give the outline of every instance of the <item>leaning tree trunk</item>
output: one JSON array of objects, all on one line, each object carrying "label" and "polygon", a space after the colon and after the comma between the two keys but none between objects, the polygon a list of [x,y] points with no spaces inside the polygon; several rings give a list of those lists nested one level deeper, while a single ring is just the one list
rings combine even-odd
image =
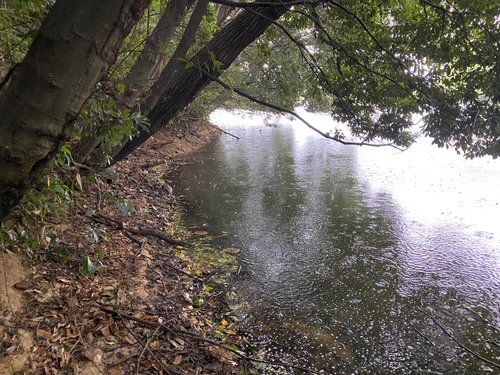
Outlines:
[{"label": "leaning tree trunk", "polygon": [[[131,141],[127,142],[124,147],[114,156],[113,163],[120,161],[143,143],[163,126],[167,124],[175,115],[193,101],[196,97],[211,81],[207,76],[201,73],[199,69],[207,69],[214,76],[218,77],[224,69],[228,68],[243,50],[254,41],[272,24],[271,20],[278,20],[287,10],[283,5],[256,7],[254,11],[244,11],[226,26],[217,32],[211,41],[190,60],[195,65],[190,68],[177,71],[166,87],[159,87],[162,91],[160,98],[149,114],[150,125],[149,132],[141,130],[139,135]],[[163,75],[169,73],[164,70],[160,77],[160,81]],[[264,17],[259,16],[256,12],[261,13]],[[216,61],[223,64],[217,66]]]},{"label": "leaning tree trunk", "polygon": [[50,11],[42,25],[35,40],[21,64],[13,74],[11,81],[0,99],[0,222],[4,221],[25,193],[57,153],[68,137],[82,106],[94,89],[96,84],[106,73],[115,60],[125,37],[140,18],[151,0],[58,0]]},{"label": "leaning tree trunk", "polygon": [[[167,57],[166,51],[161,48],[162,44],[166,50],[175,32],[186,16],[187,12],[195,0],[170,0],[164,12],[153,31],[146,41],[142,51],[122,83],[126,86],[122,95],[117,98],[117,105],[121,107],[132,107],[136,102],[138,97],[145,93],[152,81],[158,77],[162,65],[166,63]],[[101,138],[99,134],[100,129],[96,129],[91,132],[89,127],[85,127],[82,133],[82,138],[76,147],[72,150],[72,154],[75,161],[79,163],[83,163],[100,142]]]},{"label": "leaning tree trunk", "polygon": [[[162,87],[167,87],[172,78],[178,70],[183,69],[186,64],[180,59],[185,59],[189,49],[195,40],[195,35],[206,11],[208,4],[208,0],[199,0],[191,16],[187,26],[175,51],[160,77],[151,88],[149,96],[142,106],[142,113],[147,116],[156,103]],[[116,147],[111,153],[111,158],[115,156],[129,140],[129,136],[124,136],[121,142],[120,146]],[[98,153],[97,151],[92,153],[101,164],[104,163],[103,155]]]}]

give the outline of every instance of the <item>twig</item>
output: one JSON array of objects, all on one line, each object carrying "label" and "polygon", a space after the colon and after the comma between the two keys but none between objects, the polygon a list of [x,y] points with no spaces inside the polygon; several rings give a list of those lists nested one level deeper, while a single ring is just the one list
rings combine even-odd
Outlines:
[{"label": "twig", "polygon": [[97,218],[102,218],[106,220],[110,223],[116,225],[119,229],[127,231],[131,233],[140,235],[144,236],[151,235],[159,238],[167,242],[175,245],[192,247],[192,244],[184,241],[174,239],[170,237],[159,231],[154,230],[150,229],[138,229],[130,227],[125,227],[124,223],[120,221],[101,214],[94,215],[90,217],[95,220]]},{"label": "twig", "polygon": [[500,364],[496,363],[485,358],[480,355],[472,350],[461,343],[450,333],[431,315],[425,311],[418,309],[430,318],[446,335],[460,347],[467,352],[471,354],[480,360],[491,365],[496,367],[500,369]]},{"label": "twig", "polygon": [[127,237],[134,242],[138,244],[140,245],[138,246],[142,246],[142,242],[140,241],[129,233],[129,232],[125,230],[123,231],[126,236]]},{"label": "twig", "polygon": [[494,331],[496,333],[500,334],[500,329],[492,324],[480,314],[471,308],[468,307],[459,300],[457,296],[452,293],[450,293],[454,299],[455,298],[460,305],[460,306],[466,310],[477,316],[485,323],[487,327]]},{"label": "twig", "polygon": [[139,371],[140,361],[146,349],[147,347],[148,349],[149,344],[154,336],[156,335],[158,331],[161,327],[157,327],[157,328],[153,334],[148,340],[144,346],[143,349],[140,354],[137,362],[136,373],[136,375],[139,375]]},{"label": "twig", "polygon": [[[133,332],[127,325],[124,320],[125,316],[125,314],[121,314],[117,313],[117,314],[121,319],[126,329],[143,348],[148,350],[149,354],[151,354],[156,361],[168,375],[172,373],[163,365],[163,363],[158,360],[152,351],[149,350],[147,345],[143,344],[142,342]],[[139,363],[136,365],[139,366]]]},{"label": "twig", "polygon": [[433,346],[435,346],[435,343],[430,340],[427,336],[420,332],[417,328],[410,324],[411,327],[422,337],[426,340]]},{"label": "twig", "polygon": [[[165,265],[170,268],[177,272],[185,275],[191,278],[192,278],[196,279],[200,281],[204,281],[203,280],[186,272],[175,267],[169,264],[167,263],[169,262],[166,262],[162,264]],[[168,254],[158,253],[158,255],[164,256],[168,256]]]},{"label": "twig", "polygon": [[224,133],[237,139],[241,139],[240,138],[218,127],[217,128],[218,130]]},{"label": "twig", "polygon": [[167,289],[165,285],[164,277],[163,277],[162,273],[155,270],[152,267],[151,268],[148,260],[146,260],[147,267],[157,274],[159,275],[161,281],[163,286],[163,290],[165,294],[167,293]]},{"label": "twig", "polygon": [[121,364],[138,355],[138,353],[136,352],[134,352],[129,355],[107,366],[109,368],[115,367]]},{"label": "twig", "polygon": [[[134,321],[138,323],[153,327],[161,327],[171,334],[189,336],[195,340],[199,341],[223,348],[235,354],[246,361],[262,363],[279,366],[287,367],[301,370],[307,373],[317,374],[320,375],[320,373],[305,367],[297,366],[287,363],[254,359],[247,356],[241,352],[218,342],[198,335],[190,332],[172,329],[160,323],[152,322],[125,314],[123,314],[99,305],[103,311],[114,316],[119,316],[122,320],[126,319]],[[135,339],[135,336],[125,324],[126,327]]]}]

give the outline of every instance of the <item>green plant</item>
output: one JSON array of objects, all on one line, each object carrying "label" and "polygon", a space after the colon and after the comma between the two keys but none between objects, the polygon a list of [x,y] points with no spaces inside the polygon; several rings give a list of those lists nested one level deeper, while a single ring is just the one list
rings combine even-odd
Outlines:
[{"label": "green plant", "polygon": [[[95,136],[101,141],[100,146],[107,164],[111,162],[111,154],[114,149],[121,144],[124,137],[128,137],[131,139],[142,129],[148,132],[149,120],[138,112],[132,112],[129,108],[121,109],[114,98],[108,96],[102,91],[98,91],[92,98],[88,100],[81,113],[85,128],[89,130],[86,135],[91,135]],[[118,84],[119,89],[122,87]]]}]

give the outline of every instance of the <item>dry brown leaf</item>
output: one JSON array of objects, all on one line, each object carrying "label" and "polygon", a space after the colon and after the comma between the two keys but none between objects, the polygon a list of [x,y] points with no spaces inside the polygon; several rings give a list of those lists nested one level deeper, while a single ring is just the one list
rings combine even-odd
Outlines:
[{"label": "dry brown leaf", "polygon": [[211,347],[209,350],[213,357],[218,361],[222,363],[228,363],[232,362],[234,358],[234,354],[228,350],[224,348],[220,347]]},{"label": "dry brown leaf", "polygon": [[209,233],[205,231],[195,231],[194,234],[197,235],[206,235]]},{"label": "dry brown leaf", "polygon": [[181,363],[182,359],[182,355],[177,355],[174,360],[173,363],[173,364],[178,365]]},{"label": "dry brown leaf", "polygon": [[111,332],[115,335],[119,332],[119,328],[117,324],[116,323],[112,323],[110,326],[110,328]]},{"label": "dry brown leaf", "polygon": [[51,340],[53,338],[51,333],[48,331],[43,330],[39,329],[37,331],[37,335],[48,340]]},{"label": "dry brown leaf", "polygon": [[236,248],[232,248],[228,249],[228,252],[232,254],[235,254],[240,252],[240,249]]},{"label": "dry brown leaf", "polygon": [[237,335],[231,335],[226,339],[226,343],[230,345],[238,345],[238,346],[243,344],[243,342],[242,338]]},{"label": "dry brown leaf", "polygon": [[75,177],[81,191],[82,190],[83,192],[83,189],[81,177],[79,173],[77,173]]},{"label": "dry brown leaf", "polygon": [[111,335],[110,328],[109,326],[105,326],[99,329],[99,330],[106,339]]}]

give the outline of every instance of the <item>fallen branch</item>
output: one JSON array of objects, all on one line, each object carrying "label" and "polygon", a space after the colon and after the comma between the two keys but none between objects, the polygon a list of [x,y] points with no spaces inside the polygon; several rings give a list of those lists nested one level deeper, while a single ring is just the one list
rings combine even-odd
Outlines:
[{"label": "fallen branch", "polygon": [[147,236],[149,235],[154,236],[174,245],[185,246],[190,247],[194,246],[192,244],[184,241],[174,239],[170,237],[159,231],[154,230],[150,229],[138,229],[131,227],[125,227],[124,223],[120,221],[101,214],[96,215],[91,217],[92,219],[101,218],[116,226],[120,229],[131,233],[143,236]]},{"label": "fallen branch", "polygon": [[217,128],[218,130],[224,133],[237,139],[241,139],[240,138],[218,127]]},{"label": "fallen branch", "polygon": [[464,350],[480,360],[491,365],[500,369],[500,364],[497,363],[487,359],[475,352],[461,343],[450,333],[430,314],[423,310],[418,309],[430,318],[446,335],[460,347]]},{"label": "fallen branch", "polygon": [[218,342],[198,335],[187,331],[177,330],[168,327],[163,324],[156,322],[152,322],[125,314],[106,308],[99,304],[100,309],[105,312],[114,316],[120,317],[122,319],[131,320],[144,325],[157,328],[160,327],[171,334],[188,336],[195,340],[205,343],[223,348],[235,354],[239,357],[247,361],[267,364],[271,365],[280,366],[297,369],[310,373],[320,375],[320,373],[305,367],[297,366],[287,363],[254,359],[247,356],[241,352]]},{"label": "fallen branch", "polygon": [[416,332],[423,338],[427,341],[433,346],[435,346],[434,342],[430,340],[427,336],[422,333],[414,326],[410,324],[410,325],[415,332]]},{"label": "fallen branch", "polygon": [[457,296],[451,293],[450,293],[453,297],[459,303],[461,307],[480,318],[485,325],[493,331],[498,334],[500,334],[500,328],[493,325],[485,318],[482,315],[471,308],[462,303]]},{"label": "fallen branch", "polygon": [[[201,279],[188,273],[173,266],[169,264],[167,263],[169,262],[164,262],[166,263],[162,263],[162,265],[165,265],[170,268],[174,270],[175,272],[183,274],[191,278],[201,281],[203,281],[203,279]],[[164,256],[168,256],[168,254],[158,253],[160,255]]]}]

